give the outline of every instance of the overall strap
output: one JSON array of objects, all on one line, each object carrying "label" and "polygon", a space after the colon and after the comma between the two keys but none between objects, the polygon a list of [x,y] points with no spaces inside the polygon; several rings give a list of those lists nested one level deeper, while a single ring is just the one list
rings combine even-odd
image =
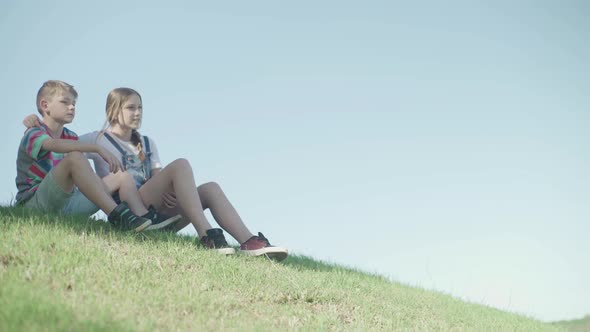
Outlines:
[{"label": "overall strap", "polygon": [[106,132],[105,131],[104,135],[115,148],[120,152],[122,156],[126,156],[127,154],[115,140]]},{"label": "overall strap", "polygon": [[146,181],[151,178],[151,155],[150,142],[148,137],[147,136],[143,136],[145,148],[145,155],[146,157],[144,163],[144,170],[146,178]]},{"label": "overall strap", "polygon": [[144,141],[145,145],[146,154],[150,154],[151,153],[149,139],[147,136],[143,136]]}]

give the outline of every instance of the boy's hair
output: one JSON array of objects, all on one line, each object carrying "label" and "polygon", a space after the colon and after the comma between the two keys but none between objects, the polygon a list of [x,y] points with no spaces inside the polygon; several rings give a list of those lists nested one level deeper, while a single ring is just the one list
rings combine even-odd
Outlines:
[{"label": "boy's hair", "polygon": [[[142,103],[142,98],[140,94],[135,90],[130,88],[120,87],[122,88],[117,88],[110,91],[107,97],[106,108],[106,112],[107,118],[103,133],[107,126],[111,126],[119,123],[119,117],[123,109],[123,106],[128,99],[133,95],[137,95]],[[136,130],[132,130],[131,144],[132,142],[139,151],[139,155],[141,160],[143,161],[144,155],[140,138],[141,136]]]},{"label": "boy's hair", "polygon": [[77,91],[75,90],[73,86],[65,82],[58,80],[49,80],[44,82],[42,86],[39,90],[37,95],[36,104],[39,113],[43,116],[43,114],[40,103],[42,99],[49,99],[54,97],[57,93],[62,92],[67,92],[73,95],[74,99],[77,99],[78,95]]}]

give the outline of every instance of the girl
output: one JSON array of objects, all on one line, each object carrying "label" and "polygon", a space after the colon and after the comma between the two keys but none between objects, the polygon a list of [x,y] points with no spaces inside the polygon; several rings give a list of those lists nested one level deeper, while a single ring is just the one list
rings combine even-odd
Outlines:
[{"label": "girl", "polygon": [[[154,141],[150,138],[140,135],[138,131],[140,127],[143,113],[142,99],[138,92],[130,88],[118,88],[111,91],[107,97],[106,109],[107,121],[106,128],[99,132],[93,132],[80,137],[80,141],[93,142],[104,147],[121,159],[126,172],[132,175],[139,189],[139,193],[146,206],[153,206],[156,210],[165,214],[182,215],[184,222],[179,222],[178,230],[190,222],[195,228],[203,246],[227,255],[236,253],[234,249],[229,247],[223,233],[224,229],[240,243],[240,252],[252,256],[264,255],[279,261],[289,256],[286,248],[271,246],[268,240],[260,233],[253,235],[244,223],[218,184],[210,181],[197,187],[190,163],[185,159],[178,159],[163,167],[160,161],[158,151]],[[94,161],[97,174],[108,184],[115,175],[109,172],[108,165],[99,157],[91,154],[89,157]],[[203,212],[208,208],[221,228],[212,228]]]}]

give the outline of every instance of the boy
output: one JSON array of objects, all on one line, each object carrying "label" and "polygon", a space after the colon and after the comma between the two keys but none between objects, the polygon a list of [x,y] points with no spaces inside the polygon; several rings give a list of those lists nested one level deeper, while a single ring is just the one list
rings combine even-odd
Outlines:
[{"label": "boy", "polygon": [[[111,172],[116,173],[121,169],[120,161],[112,154],[98,145],[80,143],[76,134],[63,126],[72,122],[75,115],[75,105],[78,94],[71,84],[60,81],[52,80],[44,83],[37,95],[37,108],[43,119],[42,126],[26,129],[18,150],[16,183],[18,191],[16,198],[17,204],[28,208],[72,214],[83,214],[89,216],[96,212],[96,206],[104,212],[112,224],[122,229],[140,231],[151,225],[153,213],[146,211],[132,181],[121,176],[121,182],[116,189],[127,195],[121,198],[127,201],[117,205],[111,196],[107,187],[99,177],[95,174],[83,152],[96,152],[109,164]],[[134,207],[134,212],[145,210],[145,216],[139,216],[130,211],[130,206]],[[125,180],[129,180],[133,190],[126,190],[129,186]]]}]

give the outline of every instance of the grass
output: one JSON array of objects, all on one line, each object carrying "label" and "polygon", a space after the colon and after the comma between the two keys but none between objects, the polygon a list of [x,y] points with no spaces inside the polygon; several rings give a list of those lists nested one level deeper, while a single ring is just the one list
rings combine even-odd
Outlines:
[{"label": "grass", "polygon": [[133,234],[114,231],[106,223],[71,217],[35,214],[19,208],[0,207],[0,331],[119,331],[254,330],[258,331],[285,330],[484,331],[559,331],[564,329],[561,325],[547,324],[525,317],[480,305],[463,302],[447,295],[394,283],[382,277],[316,261],[309,257],[291,256],[281,264],[267,259],[241,256],[223,257],[205,249],[197,248],[193,238],[162,233]]},{"label": "grass", "polygon": [[554,325],[562,327],[569,331],[576,332],[590,331],[590,315],[588,315],[583,318],[574,320],[564,321],[560,321],[553,323]]}]

